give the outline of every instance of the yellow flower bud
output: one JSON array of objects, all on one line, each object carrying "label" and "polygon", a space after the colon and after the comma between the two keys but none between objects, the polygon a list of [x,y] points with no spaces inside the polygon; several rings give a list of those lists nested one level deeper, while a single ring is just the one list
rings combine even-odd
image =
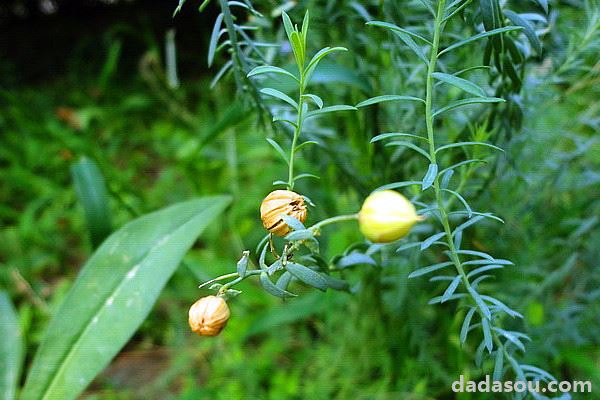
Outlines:
[{"label": "yellow flower bud", "polygon": [[275,190],[270,193],[263,201],[260,208],[261,217],[264,228],[270,232],[278,236],[284,236],[292,230],[281,218],[281,213],[295,218],[302,222],[306,221],[307,213],[307,209],[304,202],[304,198],[297,193],[287,190]]},{"label": "yellow flower bud", "polygon": [[229,308],[226,302],[223,298],[211,295],[200,299],[193,304],[189,310],[189,324],[193,332],[201,336],[217,336],[225,326],[230,316]]},{"label": "yellow flower bud", "polygon": [[397,192],[390,190],[385,190],[372,193],[364,202],[359,214],[359,227],[363,235],[372,242],[379,243],[386,243],[394,241],[406,236],[415,223],[424,219],[417,215],[414,205],[402,195]]}]

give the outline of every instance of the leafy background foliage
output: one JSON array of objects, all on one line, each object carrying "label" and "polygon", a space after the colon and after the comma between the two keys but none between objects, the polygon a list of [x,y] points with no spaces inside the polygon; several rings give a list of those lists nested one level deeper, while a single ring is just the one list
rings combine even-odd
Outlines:
[{"label": "leafy background foliage", "polygon": [[[343,46],[350,51],[325,59],[313,75],[311,89],[327,104],[358,104],[366,99],[385,94],[424,96],[425,65],[406,37],[364,22],[386,20],[429,39],[431,18],[423,2],[355,2],[343,0],[280,5],[259,1],[253,3],[254,12],[222,2],[208,3],[200,15],[194,2],[185,3],[175,19],[179,26],[176,35],[178,79],[167,61],[164,32],[151,23],[127,20],[103,33],[82,35],[72,52],[64,52],[64,70],[34,80],[17,56],[1,60],[0,97],[0,197],[0,283],[8,295],[0,297],[2,310],[13,308],[25,346],[23,354],[13,353],[11,360],[22,358],[27,372],[49,319],[54,315],[94,247],[89,239],[104,235],[88,228],[93,206],[78,201],[80,156],[93,160],[103,179],[108,203],[94,212],[109,213],[112,228],[120,227],[137,216],[200,195],[231,193],[232,207],[202,235],[171,278],[148,317],[122,351],[88,389],[84,398],[361,398],[455,398],[449,386],[461,373],[476,380],[493,369],[493,363],[480,369],[473,362],[478,340],[461,345],[459,336],[465,313],[454,304],[428,305],[430,299],[443,293],[448,283],[407,278],[417,267],[437,262],[438,253],[383,248],[375,257],[383,269],[356,255],[366,248],[349,246],[362,240],[353,223],[324,229],[320,247],[327,259],[344,253],[344,277],[359,289],[356,294],[314,291],[297,284],[292,287],[300,297],[284,302],[266,295],[255,280],[238,286],[244,293],[231,302],[233,318],[221,336],[213,340],[198,339],[187,331],[186,308],[203,293],[197,283],[233,270],[243,250],[256,248],[264,234],[257,216],[258,204],[287,167],[264,136],[288,149],[294,133],[269,121],[284,109],[259,93],[264,86],[292,94],[294,82],[283,77],[246,78],[255,65],[272,64],[293,72],[295,63],[280,19],[283,9],[299,24],[307,8],[311,14],[308,48],[312,54],[326,46]],[[515,45],[483,41],[456,49],[441,60],[440,73],[482,64],[491,67],[469,71],[466,76],[490,96],[507,98],[507,103],[443,114],[442,142],[487,141],[506,150],[500,156],[480,147],[465,148],[467,157],[487,159],[478,169],[464,169],[452,178],[473,209],[491,211],[506,224],[476,224],[465,238],[469,247],[515,263],[494,274],[495,279],[481,282],[480,290],[496,296],[525,316],[519,327],[531,337],[521,361],[542,367],[561,379],[588,380],[600,388],[598,243],[600,238],[598,111],[598,47],[600,43],[600,11],[595,1],[549,2],[514,2],[473,1],[444,29],[443,47],[489,28],[515,25],[531,27],[501,36]],[[423,157],[405,146],[386,146],[390,139],[371,141],[382,132],[425,133],[420,102],[382,102],[306,122],[305,139],[320,143],[303,149],[296,168],[320,176],[319,180],[298,180],[296,190],[307,194],[318,207],[310,209],[311,223],[335,215],[356,212],[365,194],[385,184],[423,178],[428,169]],[[226,8],[233,13],[236,23],[256,26],[244,40],[279,46],[224,45],[231,32],[223,32],[216,46],[210,46],[214,22]],[[445,84],[440,74],[438,99],[441,105],[461,98],[460,89]],[[423,224],[406,243],[433,235],[430,224]],[[418,196],[422,187],[410,186],[399,189],[408,195]],[[2,311],[2,327],[11,328],[11,313]],[[213,48],[210,71],[193,68],[205,63]],[[175,3],[157,19],[168,20]],[[220,76],[218,71],[232,61],[229,72]],[[464,154],[453,152],[453,162],[464,160]],[[456,398],[487,398],[483,395],[465,394]],[[571,395],[575,398],[595,398],[596,394]],[[188,26],[205,27],[200,36]],[[413,37],[419,51],[427,45]],[[502,14],[485,12],[499,6]],[[19,16],[7,21],[18,27]]]}]

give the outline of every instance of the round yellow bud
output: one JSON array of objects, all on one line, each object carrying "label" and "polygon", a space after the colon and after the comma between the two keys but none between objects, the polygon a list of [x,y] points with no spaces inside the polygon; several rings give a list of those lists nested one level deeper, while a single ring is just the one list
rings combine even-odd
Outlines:
[{"label": "round yellow bud", "polygon": [[275,190],[270,193],[263,201],[260,208],[261,218],[264,228],[270,232],[278,236],[284,236],[292,230],[281,218],[281,214],[287,215],[296,218],[302,223],[306,220],[307,214],[307,209],[302,196],[292,191],[286,190]]},{"label": "round yellow bud", "polygon": [[217,336],[225,326],[230,316],[229,308],[226,302],[223,298],[211,295],[200,299],[193,304],[189,310],[189,324],[193,332],[201,336]]},{"label": "round yellow bud", "polygon": [[397,192],[390,190],[385,190],[372,193],[364,202],[359,214],[359,227],[362,233],[366,238],[375,243],[386,243],[394,241],[406,236],[415,223],[424,219],[417,215],[415,208],[411,202],[402,195]]}]

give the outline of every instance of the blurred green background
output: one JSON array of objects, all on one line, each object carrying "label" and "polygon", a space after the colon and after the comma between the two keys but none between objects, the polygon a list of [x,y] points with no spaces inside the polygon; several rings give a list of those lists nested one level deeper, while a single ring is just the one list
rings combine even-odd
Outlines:
[{"label": "blurred green background", "polygon": [[[441,286],[422,280],[406,280],[419,255],[396,257],[385,269],[360,266],[346,276],[362,288],[356,295],[299,288],[300,298],[285,302],[269,296],[250,279],[238,287],[245,292],[230,303],[232,318],[220,337],[210,339],[194,336],[187,326],[187,307],[209,291],[196,289],[200,282],[233,270],[243,250],[254,249],[264,234],[257,210],[262,199],[286,170],[264,138],[279,134],[264,124],[239,95],[230,76],[209,88],[218,67],[206,67],[209,38],[218,9],[215,2],[200,14],[192,1],[173,19],[174,1],[9,1],[0,4],[0,286],[11,295],[26,343],[25,370],[34,355],[45,326],[95,246],[73,180],[72,169],[83,157],[94,162],[105,182],[112,230],[137,216],[195,196],[222,193],[233,194],[234,204],[196,244],[169,282],[150,315],[121,353],[84,394],[85,399],[468,399],[491,398],[481,394],[454,394],[449,386],[461,374],[476,380],[486,373],[471,361],[475,348],[461,348],[458,335],[464,312],[453,305],[427,305]],[[525,329],[532,339],[524,358],[565,380],[591,380],[598,393],[572,394],[572,398],[599,399],[600,387],[600,147],[600,14],[597,1],[551,1],[543,54],[529,62],[520,94],[521,121],[499,131],[497,140],[507,152],[467,187],[472,205],[498,214],[507,224],[478,226],[468,238],[474,247],[514,261],[516,266],[502,271],[484,287],[525,315]],[[324,145],[306,152],[300,160],[301,170],[322,176],[319,181],[301,181],[298,186],[319,206],[311,211],[311,221],[358,210],[364,196],[377,187],[409,176],[414,160],[369,144],[371,137],[415,117],[412,109],[381,109],[333,116],[311,131]],[[298,4],[261,1],[254,5],[266,14],[283,6],[297,21],[307,8],[312,12],[312,50],[328,45],[344,45],[352,54],[335,58],[336,67],[322,69],[318,75],[320,93],[327,103],[355,104],[369,96],[409,87],[419,70],[410,63],[397,70],[379,35],[365,28],[362,9],[381,19],[395,17],[418,23],[420,1],[409,1],[398,11],[398,2],[307,1]],[[324,253],[331,257],[362,240],[353,222],[324,231]],[[175,29],[178,83],[165,63],[168,30]],[[275,11],[264,30],[282,40],[278,15]],[[468,51],[476,66],[482,54]]]}]

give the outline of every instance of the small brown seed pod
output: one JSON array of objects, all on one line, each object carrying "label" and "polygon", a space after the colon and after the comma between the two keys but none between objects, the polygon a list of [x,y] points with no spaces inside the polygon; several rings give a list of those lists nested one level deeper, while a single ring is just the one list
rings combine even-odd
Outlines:
[{"label": "small brown seed pod", "polygon": [[306,221],[307,213],[307,209],[302,196],[292,191],[286,190],[275,190],[270,193],[263,201],[260,208],[261,218],[265,229],[278,236],[284,236],[292,230],[281,218],[281,213],[295,218],[302,222]]},{"label": "small brown seed pod", "polygon": [[189,310],[189,324],[193,332],[201,336],[217,336],[225,326],[230,316],[229,307],[223,298],[211,295],[200,299],[193,304]]}]

